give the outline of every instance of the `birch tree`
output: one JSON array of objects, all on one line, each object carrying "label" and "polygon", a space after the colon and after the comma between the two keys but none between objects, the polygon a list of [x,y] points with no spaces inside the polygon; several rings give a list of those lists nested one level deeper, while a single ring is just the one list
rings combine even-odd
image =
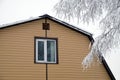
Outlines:
[{"label": "birch tree", "polygon": [[98,19],[100,19],[103,14],[106,13],[102,18],[99,23],[99,27],[103,30],[102,34],[96,38],[95,39],[90,52],[86,56],[83,61],[82,63],[84,67],[85,68],[89,67],[94,60],[94,57],[97,57],[100,61],[102,57],[102,56],[107,54],[107,51],[109,51],[113,48],[117,47],[120,43],[120,0],[59,0],[59,2],[54,6],[56,13],[60,16],[65,17],[69,19],[75,17],[79,20],[81,20],[85,22],[96,21]]}]

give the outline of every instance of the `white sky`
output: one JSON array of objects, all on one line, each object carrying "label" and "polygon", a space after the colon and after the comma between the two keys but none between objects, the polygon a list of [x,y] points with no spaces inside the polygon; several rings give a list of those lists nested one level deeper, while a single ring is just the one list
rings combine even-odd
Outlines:
[{"label": "white sky", "polygon": [[[11,23],[16,21],[23,20],[27,19],[31,17],[35,17],[40,16],[44,14],[48,14],[54,17],[57,17],[58,18],[55,13],[53,7],[55,4],[56,2],[57,4],[58,0],[0,0],[0,25],[5,24]],[[120,63],[118,62],[119,60],[120,54],[117,52],[120,52],[120,50],[119,49],[115,49],[109,56],[108,54],[107,61],[111,69],[117,80],[120,80]],[[94,36],[98,35],[98,34],[100,31],[99,27],[95,27],[98,26],[97,23],[97,22],[93,24],[91,24],[88,26],[89,25],[84,25],[80,23],[78,24],[76,20],[70,21],[70,23],[67,19],[66,22],[67,22],[78,27],[88,31],[94,34],[96,35]],[[62,19],[62,20],[66,21],[63,19]],[[114,53],[115,52],[117,53]]]}]

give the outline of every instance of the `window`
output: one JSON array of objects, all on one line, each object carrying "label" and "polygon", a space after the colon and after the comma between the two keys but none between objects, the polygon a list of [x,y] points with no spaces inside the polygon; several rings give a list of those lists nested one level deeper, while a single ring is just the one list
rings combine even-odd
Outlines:
[{"label": "window", "polygon": [[36,46],[35,44],[36,48],[36,52],[35,50],[36,57],[35,55],[36,59],[35,57],[37,63],[57,63],[57,50],[56,46],[57,42],[57,39],[53,39],[47,38],[48,39],[44,38],[36,38],[35,40],[36,42]]}]

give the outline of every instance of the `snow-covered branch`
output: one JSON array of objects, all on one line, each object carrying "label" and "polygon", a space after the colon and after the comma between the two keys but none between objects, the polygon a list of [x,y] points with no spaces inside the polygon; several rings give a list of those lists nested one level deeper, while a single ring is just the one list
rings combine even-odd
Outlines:
[{"label": "snow-covered branch", "polygon": [[[100,60],[102,56],[107,54],[107,51],[109,51],[113,48],[118,46],[120,43],[120,0],[60,0],[55,6],[56,14],[57,12],[58,16],[62,16],[62,17],[70,19],[75,17],[79,20],[86,22],[90,23],[88,22],[94,21],[94,22],[102,17],[101,21],[99,22],[99,26],[103,31],[101,35],[96,38],[95,37],[95,42],[93,44],[90,52],[85,58],[82,63],[84,65],[82,66],[88,67],[93,61],[95,56],[96,57],[97,55],[98,60]],[[103,15],[105,13],[107,14],[105,14],[103,18]]]}]

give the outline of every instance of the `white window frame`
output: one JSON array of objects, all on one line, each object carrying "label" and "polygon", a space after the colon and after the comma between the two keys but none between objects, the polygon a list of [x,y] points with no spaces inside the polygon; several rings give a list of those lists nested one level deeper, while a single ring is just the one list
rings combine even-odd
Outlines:
[{"label": "white window frame", "polygon": [[[42,39],[38,38],[40,39],[36,39],[36,54],[35,52],[36,56],[35,55],[36,59],[36,62],[39,63],[57,63],[57,44],[56,46],[57,40],[53,39]],[[55,41],[55,62],[51,62],[47,61],[47,41]],[[43,41],[44,43],[44,60],[42,61],[43,60],[38,60],[38,41]]]}]

